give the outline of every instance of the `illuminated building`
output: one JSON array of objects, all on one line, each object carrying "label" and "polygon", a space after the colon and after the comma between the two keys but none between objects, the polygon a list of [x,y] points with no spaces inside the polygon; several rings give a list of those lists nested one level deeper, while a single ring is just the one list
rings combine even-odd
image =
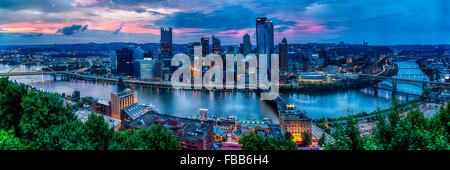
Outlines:
[{"label": "illuminated building", "polygon": [[211,121],[200,121],[200,120],[184,118],[150,112],[148,112],[130,121],[126,126],[127,128],[140,129],[147,129],[159,124],[166,128],[172,135],[174,137],[179,141],[181,150],[208,150],[212,148],[213,144],[213,131],[214,123]]},{"label": "illuminated building", "polygon": [[274,46],[274,40],[273,23],[265,17],[261,18],[256,18],[256,33],[257,53],[260,54],[266,54],[268,55],[267,60],[267,68],[270,68],[270,63],[271,65],[270,58],[270,54],[272,54]]},{"label": "illuminated building", "polygon": [[220,39],[219,39],[213,35],[212,36],[212,43],[213,53],[216,54],[220,54],[221,52],[221,43]]},{"label": "illuminated building", "polygon": [[280,110],[279,112],[279,116],[280,124],[283,135],[287,134],[286,133],[286,132],[290,132],[293,136],[292,141],[293,141],[297,143],[302,142],[303,138],[302,138],[304,133],[308,133],[309,136],[311,136],[311,119],[306,116],[303,112],[296,110]]},{"label": "illuminated building", "polygon": [[173,55],[172,50],[172,28],[170,27],[161,27],[160,32],[161,30],[161,37],[159,47],[159,59],[163,61],[163,66],[166,67],[170,67],[171,63],[172,55]]},{"label": "illuminated building", "polygon": [[303,72],[298,75],[298,77],[297,81],[301,83],[312,84],[316,83],[320,83],[325,84],[332,83],[336,80],[334,74],[329,74],[325,72]]},{"label": "illuminated building", "polygon": [[202,53],[202,57],[204,57],[209,54],[209,38],[207,37],[202,37],[201,39]]},{"label": "illuminated building", "polygon": [[111,93],[111,116],[122,120],[124,118],[123,115],[123,109],[127,107],[137,103],[137,93],[135,90],[127,89],[119,93]]},{"label": "illuminated building", "polygon": [[91,104],[92,112],[95,112],[103,115],[110,116],[111,116],[111,103],[108,101],[101,99],[95,99],[97,100],[93,100]]},{"label": "illuminated building", "polygon": [[243,40],[241,53],[245,56],[251,53],[252,51],[252,47],[250,39],[250,35],[249,34],[245,34],[243,37]]}]

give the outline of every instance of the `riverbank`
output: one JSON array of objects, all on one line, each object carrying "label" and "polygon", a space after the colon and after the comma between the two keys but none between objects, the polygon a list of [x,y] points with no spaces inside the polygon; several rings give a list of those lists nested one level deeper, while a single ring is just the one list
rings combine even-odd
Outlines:
[{"label": "riverbank", "polygon": [[439,71],[437,69],[429,67],[426,63],[426,61],[422,59],[420,59],[415,61],[418,65],[422,72],[429,77],[431,81],[438,80],[440,79]]}]

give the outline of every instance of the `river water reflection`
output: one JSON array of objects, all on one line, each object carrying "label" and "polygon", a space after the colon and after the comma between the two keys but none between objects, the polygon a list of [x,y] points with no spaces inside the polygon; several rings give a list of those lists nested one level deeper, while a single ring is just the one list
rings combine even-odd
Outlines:
[{"label": "river water reflection", "polygon": [[[136,87],[139,103],[150,103],[158,108],[160,112],[172,115],[186,117],[197,117],[199,113],[199,108],[205,108],[209,110],[209,116],[219,117],[237,116],[240,120],[251,119],[261,120],[264,118],[269,118],[278,123],[278,117],[274,110],[266,103],[259,100],[259,96],[255,93],[251,92],[211,92],[189,91],[180,91],[164,89]],[[378,90],[378,96],[373,96],[373,89],[360,89],[341,92],[313,94],[297,93],[290,93],[286,94],[298,109],[306,111],[307,115],[312,118],[333,117],[354,113],[364,112],[370,112],[376,109],[377,104],[382,108],[388,108],[390,101],[390,93],[382,90]],[[82,96],[90,96],[110,100],[110,93],[118,90],[115,85],[99,83],[81,80],[53,80],[52,76],[48,75],[42,75],[40,76],[23,76],[11,77],[10,79],[19,82],[29,84],[35,87],[35,88],[53,92],[71,94],[75,90],[79,90]],[[18,66],[13,72],[30,71],[34,71],[40,68],[36,66]],[[0,65],[0,72],[8,72],[12,67],[8,65]],[[415,62],[407,62],[402,64],[402,67],[413,67]],[[415,71],[413,70],[400,70],[403,71]]]}]

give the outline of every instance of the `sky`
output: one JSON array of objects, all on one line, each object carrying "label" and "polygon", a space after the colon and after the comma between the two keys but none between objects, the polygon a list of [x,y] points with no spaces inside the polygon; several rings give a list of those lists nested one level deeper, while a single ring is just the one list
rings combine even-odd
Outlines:
[{"label": "sky", "polygon": [[181,44],[200,41],[201,37],[214,35],[218,37],[224,45],[237,45],[242,42],[242,36],[247,33],[251,35],[252,43],[255,44],[255,18],[260,17],[266,17],[274,22],[275,36],[275,44],[279,43],[284,36],[291,43],[337,43],[341,41],[349,43],[360,43],[364,40],[373,45],[414,44],[450,44],[450,1],[446,0],[182,0],[31,0],[0,0],[0,45],[57,44],[84,43],[93,42],[100,43],[117,42],[158,43],[160,39],[160,27],[169,26],[173,28],[173,41],[177,44]]}]

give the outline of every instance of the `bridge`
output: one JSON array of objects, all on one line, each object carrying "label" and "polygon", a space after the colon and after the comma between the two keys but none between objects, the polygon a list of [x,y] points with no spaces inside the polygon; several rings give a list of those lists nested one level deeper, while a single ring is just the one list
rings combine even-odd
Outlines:
[{"label": "bridge", "polygon": [[[390,91],[392,91],[394,96],[396,94],[408,96],[414,96],[434,99],[439,101],[443,101],[450,100],[449,97],[439,95],[444,91],[448,91],[450,88],[450,83],[445,82],[441,82],[422,80],[407,79],[407,78],[416,76],[419,78],[424,76],[412,75],[414,74],[408,75],[400,75],[396,77],[389,77],[367,74],[353,73],[363,79],[369,80],[374,86],[374,90],[375,90],[374,94],[376,95],[376,89],[380,89]],[[405,90],[398,90],[398,84],[407,84],[412,85],[418,87],[422,89],[422,91],[426,91],[430,92],[430,95],[419,94],[411,91]],[[380,83],[384,81],[388,83]]]},{"label": "bridge", "polygon": [[8,77],[15,76],[21,76],[38,75],[48,75],[63,74],[72,73],[72,71],[56,71],[52,72],[46,71],[39,71],[37,72],[12,72],[4,73],[0,73],[0,76],[10,76]]}]

